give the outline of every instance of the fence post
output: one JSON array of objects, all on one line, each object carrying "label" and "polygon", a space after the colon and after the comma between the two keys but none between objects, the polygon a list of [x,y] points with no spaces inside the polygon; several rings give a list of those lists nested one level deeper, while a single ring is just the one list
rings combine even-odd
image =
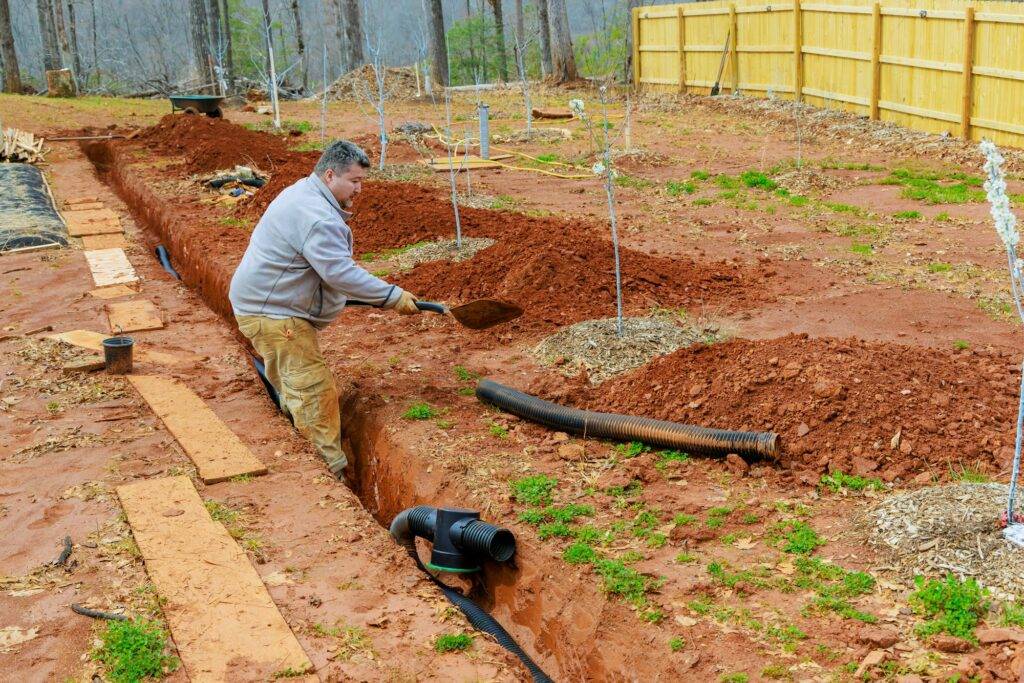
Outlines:
[{"label": "fence post", "polygon": [[678,55],[679,61],[679,93],[686,93],[686,67],[685,44],[685,24],[683,7],[680,4],[677,8]]},{"label": "fence post", "polygon": [[882,42],[882,23],[881,6],[879,2],[875,2],[873,6],[872,18],[873,24],[873,37],[871,59],[871,89],[869,101],[870,105],[870,120],[879,120],[880,75],[881,69],[880,59]]},{"label": "fence post", "polygon": [[729,8],[729,13],[731,42],[730,51],[731,55],[730,64],[732,72],[732,92],[735,96],[739,91],[739,70],[738,47],[738,23],[735,3],[730,3]]},{"label": "fence post", "polygon": [[802,91],[804,79],[803,60],[802,55],[803,33],[802,13],[800,0],[794,0],[793,12],[794,16],[794,101],[801,102],[803,98]]},{"label": "fence post", "polygon": [[968,5],[965,9],[964,32],[964,49],[963,63],[961,125],[961,136],[966,141],[971,141],[971,119],[973,99],[973,70],[975,46],[975,8]]},{"label": "fence post", "polygon": [[636,6],[632,11],[632,37],[633,83],[635,91],[640,91],[641,81],[640,44],[640,9]]}]

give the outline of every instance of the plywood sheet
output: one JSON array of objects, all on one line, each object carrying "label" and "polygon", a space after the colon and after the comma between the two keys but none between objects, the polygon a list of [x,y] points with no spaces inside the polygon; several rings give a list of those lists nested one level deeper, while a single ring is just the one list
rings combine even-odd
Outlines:
[{"label": "plywood sheet", "polygon": [[82,211],[95,210],[104,208],[104,203],[98,201],[94,202],[86,202],[70,204],[65,202],[65,212],[77,212]]},{"label": "plywood sheet", "polygon": [[[147,349],[136,341],[133,351],[133,357],[136,363],[152,363],[170,366],[178,366],[198,363],[202,358],[191,354],[174,354]],[[102,340],[111,335],[85,330],[73,330],[67,332],[45,335],[49,338],[83,348],[103,352]]]},{"label": "plywood sheet", "polygon": [[137,294],[136,290],[126,285],[113,285],[115,286],[106,287],[92,290],[88,293],[93,297],[101,299],[112,299]]},{"label": "plywood sheet", "polygon": [[200,478],[207,484],[223,481],[239,475],[258,475],[266,473],[266,468],[241,441],[210,409],[201,398],[185,385],[172,378],[150,375],[133,375],[129,380],[163,422],[168,431],[173,435],[196,466]]},{"label": "plywood sheet", "polygon": [[137,281],[137,276],[123,249],[117,248],[87,251],[83,252],[90,268],[96,286],[100,287],[117,284],[125,284]]},{"label": "plywood sheet", "polygon": [[113,302],[106,305],[109,324],[112,332],[119,333],[162,329],[164,325],[159,312],[155,305],[149,300],[138,300],[136,301]]},{"label": "plywood sheet", "polygon": [[144,480],[116,488],[117,493],[150,578],[161,598],[163,611],[188,678],[194,682],[237,680],[272,680],[274,673],[312,671],[312,665],[247,557],[221,524],[212,520],[189,478],[182,476]]},{"label": "plywood sheet", "polygon": [[100,196],[90,195],[88,196],[80,196],[70,197],[64,200],[64,205],[68,206],[70,205],[87,204],[99,202],[101,201]]},{"label": "plywood sheet", "polygon": [[[493,159],[487,160],[477,156],[469,155],[471,156],[461,156],[453,158],[451,164],[456,170],[498,168],[502,168],[502,164],[498,163]],[[423,160],[424,163],[436,171],[450,171],[449,160],[446,158],[440,157],[428,160]]]},{"label": "plywood sheet", "polygon": [[82,223],[95,222],[103,222],[118,219],[118,214],[111,209],[103,208],[80,210],[76,207],[65,210],[65,217],[69,220],[73,218],[76,222]]},{"label": "plywood sheet", "polygon": [[123,232],[119,219],[116,217],[102,221],[80,221],[74,218],[72,214],[66,214],[65,219],[69,236],[74,237],[83,237],[89,235],[114,234]]},{"label": "plywood sheet", "polygon": [[113,233],[109,234],[89,235],[81,237],[84,250],[94,250],[114,248],[123,248],[127,246],[127,242],[122,233]]}]

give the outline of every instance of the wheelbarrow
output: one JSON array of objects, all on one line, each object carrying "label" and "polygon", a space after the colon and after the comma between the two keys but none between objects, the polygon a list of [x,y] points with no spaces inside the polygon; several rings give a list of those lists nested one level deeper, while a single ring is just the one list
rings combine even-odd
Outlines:
[{"label": "wheelbarrow", "polygon": [[209,117],[214,118],[219,118],[223,115],[220,106],[224,98],[219,96],[193,95],[177,95],[169,97],[172,107],[172,113],[180,110],[187,114],[205,114]]}]

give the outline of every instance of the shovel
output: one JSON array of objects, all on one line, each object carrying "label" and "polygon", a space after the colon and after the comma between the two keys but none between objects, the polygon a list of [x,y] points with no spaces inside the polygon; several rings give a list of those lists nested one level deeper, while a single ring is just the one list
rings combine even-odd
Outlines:
[{"label": "shovel", "polygon": [[[468,328],[477,330],[484,329],[518,318],[523,314],[523,309],[513,304],[490,299],[478,299],[452,308],[443,303],[423,301],[417,301],[416,305],[419,310],[442,314],[449,314],[458,322]],[[366,302],[355,300],[348,300],[346,305],[369,306],[375,306]]]}]

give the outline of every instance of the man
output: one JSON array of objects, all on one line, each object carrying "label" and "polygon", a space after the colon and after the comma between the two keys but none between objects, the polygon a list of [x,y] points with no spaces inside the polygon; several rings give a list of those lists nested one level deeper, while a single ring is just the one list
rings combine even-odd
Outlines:
[{"label": "man", "polygon": [[358,195],[370,164],[365,152],[349,141],[336,141],[325,150],[310,175],[285,189],[272,201],[253,231],[249,244],[230,284],[229,297],[239,328],[264,360],[267,377],[279,394],[281,408],[290,415],[296,428],[314,444],[332,472],[339,479],[348,460],[341,446],[339,402],[334,380],[321,355],[316,334],[339,315],[349,298],[392,309],[401,314],[418,314],[415,296],[370,274],[353,261],[353,235],[346,223],[353,198]]}]

